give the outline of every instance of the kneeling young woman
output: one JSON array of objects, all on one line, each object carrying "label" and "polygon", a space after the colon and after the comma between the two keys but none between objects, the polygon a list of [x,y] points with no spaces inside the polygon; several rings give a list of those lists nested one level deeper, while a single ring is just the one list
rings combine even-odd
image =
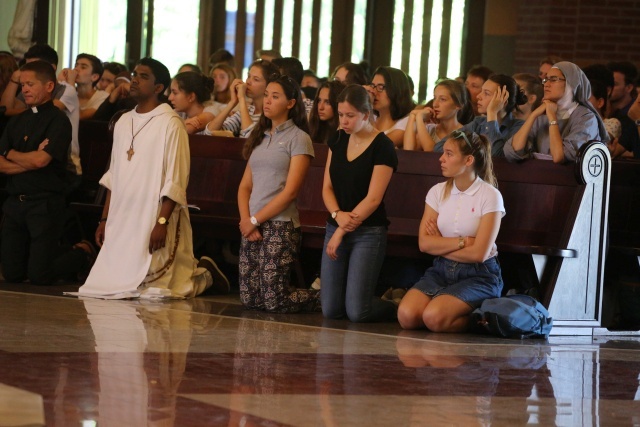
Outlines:
[{"label": "kneeling young woman", "polygon": [[497,189],[491,158],[491,145],[485,137],[470,132],[454,131],[444,145],[444,152],[440,159],[443,174],[448,180],[432,187],[427,194],[425,208],[419,231],[419,245],[421,251],[436,256],[433,266],[426,270],[425,274],[407,293],[401,302],[398,311],[398,319],[403,329],[414,329],[427,328],[434,332],[461,332],[467,329],[470,313],[486,299],[500,296],[503,285],[495,241],[505,212],[502,196]]},{"label": "kneeling young woman", "polygon": [[374,296],[380,270],[386,250],[388,220],[384,206],[383,198],[398,161],[393,142],[383,133],[375,129],[369,121],[372,109],[368,93],[361,85],[350,85],[338,96],[338,112],[341,128],[336,138],[330,142],[323,184],[323,198],[326,208],[331,214],[327,221],[321,267],[322,289],[321,298],[323,315],[328,318],[347,318],[354,322],[368,322],[388,320],[396,316],[396,306],[391,302],[382,300]]},{"label": "kneeling young woman", "polygon": [[301,233],[299,216],[296,204],[297,195],[314,155],[312,142],[307,132],[308,127],[299,85],[288,76],[280,76],[267,84],[264,94],[263,114],[246,142],[243,154],[248,160],[246,168],[238,190],[238,204],[241,220],[239,226],[242,235],[239,266],[240,299],[245,307],[273,312],[295,312],[319,309],[318,292],[304,289],[290,290],[290,275],[299,250]]}]

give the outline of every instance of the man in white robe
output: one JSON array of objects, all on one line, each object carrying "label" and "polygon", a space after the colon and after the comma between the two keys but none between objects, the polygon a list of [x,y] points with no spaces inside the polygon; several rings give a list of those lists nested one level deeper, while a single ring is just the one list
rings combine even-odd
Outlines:
[{"label": "man in white robe", "polygon": [[170,83],[170,74],[163,64],[150,58],[142,58],[135,68],[129,93],[137,102],[136,108],[122,116],[115,125],[110,167],[100,181],[108,190],[102,217],[96,235],[96,242],[102,249],[85,283],[76,295],[111,299],[128,298],[189,298],[200,294],[215,282],[216,289],[228,291],[229,283],[210,258],[203,257],[199,265],[193,254],[192,233],[186,198],[186,190],[189,176],[190,160],[188,136],[182,120],[166,103],[161,103],[160,98]]}]

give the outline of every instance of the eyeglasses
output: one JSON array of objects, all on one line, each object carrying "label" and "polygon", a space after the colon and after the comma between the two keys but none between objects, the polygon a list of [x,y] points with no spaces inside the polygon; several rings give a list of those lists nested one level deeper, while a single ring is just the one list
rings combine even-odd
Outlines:
[{"label": "eyeglasses", "polygon": [[384,84],[376,84],[372,83],[368,85],[368,86],[374,89],[379,92],[383,92],[386,88],[386,85]]},{"label": "eyeglasses", "polygon": [[548,82],[555,83],[559,81],[567,81],[565,80],[567,79],[556,76],[552,76],[542,79],[542,83],[543,85],[547,83]]},{"label": "eyeglasses", "polygon": [[468,138],[467,137],[465,132],[461,130],[454,130],[451,134],[451,136],[455,139],[463,138],[466,143],[470,149],[474,149],[473,148]]}]

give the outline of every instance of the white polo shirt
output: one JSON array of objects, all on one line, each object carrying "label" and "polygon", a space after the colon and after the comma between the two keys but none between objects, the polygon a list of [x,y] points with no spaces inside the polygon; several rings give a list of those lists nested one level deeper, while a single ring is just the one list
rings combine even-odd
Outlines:
[{"label": "white polo shirt", "polygon": [[466,191],[459,191],[454,182],[449,196],[446,200],[442,201],[446,181],[435,185],[428,191],[425,202],[438,213],[437,225],[443,237],[451,237],[476,236],[481,217],[487,213],[500,212],[505,216],[505,210],[502,195],[496,188],[477,177],[471,186]]}]

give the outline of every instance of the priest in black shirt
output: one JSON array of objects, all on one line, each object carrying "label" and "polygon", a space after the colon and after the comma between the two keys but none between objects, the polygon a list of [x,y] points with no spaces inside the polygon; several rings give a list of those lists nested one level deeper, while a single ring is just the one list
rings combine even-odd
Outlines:
[{"label": "priest in black shirt", "polygon": [[52,103],[52,93],[56,84],[56,77],[51,65],[43,61],[34,61],[21,67],[20,83],[28,109],[10,120],[0,140],[0,172],[8,175],[7,188],[8,197],[3,206],[4,218],[1,231],[2,235],[0,260],[4,277],[8,282],[20,282],[28,278],[33,284],[47,284],[53,281],[55,274],[54,260],[59,254],[59,241],[62,229],[62,221],[65,208],[65,170],[72,133],[71,123],[65,114]]}]

